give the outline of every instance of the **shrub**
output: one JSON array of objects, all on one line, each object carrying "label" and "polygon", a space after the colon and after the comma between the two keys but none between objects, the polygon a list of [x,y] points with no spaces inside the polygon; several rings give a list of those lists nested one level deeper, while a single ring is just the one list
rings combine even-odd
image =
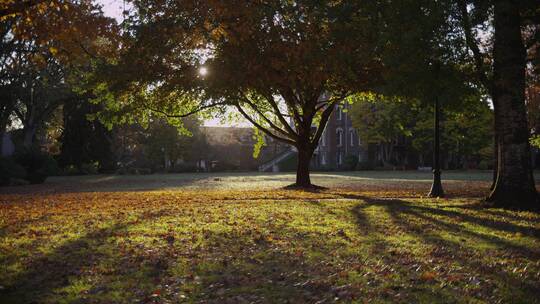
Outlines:
[{"label": "shrub", "polygon": [[487,170],[492,168],[492,161],[485,160],[481,160],[478,165],[478,169],[483,170]]},{"label": "shrub", "polygon": [[74,175],[78,175],[80,174],[80,170],[75,166],[74,165],[70,165],[62,169],[62,175],[66,175],[70,176]]},{"label": "shrub", "polygon": [[356,169],[358,162],[358,156],[350,154],[346,156],[344,160],[344,164],[343,168],[348,171],[351,171]]},{"label": "shrub", "polygon": [[175,168],[171,168],[167,171],[170,173],[176,173],[193,172],[197,172],[198,170],[197,166],[194,164],[184,163],[182,164],[178,164],[173,167]]},{"label": "shrub", "polygon": [[23,179],[26,175],[26,170],[21,165],[17,164],[13,158],[9,157],[0,157],[0,186],[8,185],[15,179]]},{"label": "shrub", "polygon": [[153,173],[152,169],[148,168],[137,168],[139,174],[144,175],[149,175]]},{"label": "shrub", "polygon": [[327,172],[335,171],[335,168],[331,166],[327,165],[323,165],[319,166],[316,170],[316,171]]},{"label": "shrub", "polygon": [[122,175],[126,174],[135,175],[146,175],[153,174],[153,170],[150,168],[145,168],[131,167],[127,168],[123,167],[124,168],[119,168],[116,172],[117,174]]},{"label": "shrub", "polygon": [[375,167],[373,163],[369,161],[360,161],[357,166],[357,170],[374,170],[374,166]]},{"label": "shrub", "polygon": [[228,162],[217,162],[216,164],[212,166],[211,171],[216,172],[226,172],[237,171],[239,170],[239,166],[236,164]]},{"label": "shrub", "polygon": [[124,175],[128,173],[128,172],[127,168],[123,167],[121,167],[116,170],[116,174],[120,175]]},{"label": "shrub", "polygon": [[57,174],[58,168],[56,161],[52,157],[36,148],[31,148],[29,149],[24,149],[16,153],[14,157],[15,161],[25,169],[26,173],[24,179],[32,184],[36,184],[43,183],[48,176]]},{"label": "shrub", "polygon": [[138,175],[139,173],[138,169],[134,167],[131,167],[127,168],[127,174],[134,175]]},{"label": "shrub", "polygon": [[96,163],[84,163],[81,165],[80,174],[88,175],[97,174],[98,172],[98,164]]}]

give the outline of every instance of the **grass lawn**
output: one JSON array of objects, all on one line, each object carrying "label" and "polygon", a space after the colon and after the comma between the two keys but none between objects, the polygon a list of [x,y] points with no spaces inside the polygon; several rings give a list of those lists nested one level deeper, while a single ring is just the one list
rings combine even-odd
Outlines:
[{"label": "grass lawn", "polygon": [[429,173],[342,173],[317,174],[313,178],[316,183],[332,188],[317,193],[277,189],[293,180],[290,174],[255,174],[112,176],[53,178],[43,185],[0,188],[0,303],[344,303],[540,303],[540,214],[481,208],[479,197],[487,193],[490,173],[446,173],[445,189],[450,195],[449,199],[430,199],[422,197],[429,189]]}]

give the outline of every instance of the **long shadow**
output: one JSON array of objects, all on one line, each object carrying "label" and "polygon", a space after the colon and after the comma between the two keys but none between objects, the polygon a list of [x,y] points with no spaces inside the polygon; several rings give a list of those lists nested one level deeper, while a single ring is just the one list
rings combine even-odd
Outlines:
[{"label": "long shadow", "polygon": [[[497,270],[486,268],[485,257],[478,253],[474,253],[464,244],[440,236],[440,231],[450,231],[457,234],[473,238],[478,238],[496,245],[498,250],[506,254],[509,249],[520,255],[524,255],[530,260],[540,260],[540,251],[518,246],[497,237],[485,235],[471,231],[461,225],[446,222],[432,217],[436,216],[457,217],[456,212],[441,212],[445,210],[435,209],[413,205],[405,201],[395,199],[385,200],[364,197],[364,204],[355,209],[356,214],[362,213],[364,209],[373,206],[383,207],[383,210],[389,214],[392,222],[408,234],[418,238],[421,242],[431,245],[438,250],[446,250],[446,256],[451,256],[453,261],[458,263],[472,274],[483,268],[485,276],[489,277],[491,281],[517,291],[524,291],[528,294],[540,294],[540,285],[526,281],[517,274],[500,269]],[[475,217],[470,216],[466,217],[457,218],[478,225],[482,224]],[[489,223],[485,226],[495,229],[501,228],[499,224]],[[410,220],[410,218],[421,219],[425,224]],[[437,229],[426,229],[426,224],[431,225]],[[505,231],[509,227],[503,226],[501,231]],[[405,216],[410,217],[408,220]]]},{"label": "long shadow", "polygon": [[[364,201],[368,204],[379,205],[388,207],[397,206],[396,208],[402,208],[404,212],[435,215],[457,219],[463,222],[482,226],[499,231],[503,231],[513,233],[520,233],[540,239],[540,228],[530,227],[526,227],[518,224],[482,217],[477,217],[455,211],[443,209],[447,207],[462,209],[477,210],[495,215],[501,217],[508,217],[517,220],[525,220],[523,217],[507,214],[503,212],[480,207],[476,203],[463,206],[446,205],[442,204],[437,206],[439,208],[433,208],[424,206],[412,205],[405,201],[397,199],[378,199],[357,194],[343,194],[335,193],[344,198]],[[532,220],[530,221],[535,223],[538,221]]]},{"label": "long shadow", "polygon": [[[0,303],[38,303],[47,302],[48,297],[56,295],[62,288],[70,285],[72,281],[81,278],[85,272],[99,266],[102,261],[118,258],[109,253],[100,251],[100,247],[107,244],[109,238],[113,237],[123,232],[131,225],[137,224],[141,220],[148,220],[160,217],[161,212],[143,214],[139,219],[128,222],[115,224],[89,232],[81,237],[64,243],[52,251],[33,258],[28,264],[24,265],[24,270],[13,278],[9,278],[12,283],[1,282],[4,287],[0,291]],[[99,286],[100,282],[95,282],[96,286],[93,286],[88,293],[103,293],[108,288]],[[121,270],[130,275],[129,271],[120,269],[122,265],[117,265],[118,269],[109,269],[110,274]],[[133,273],[138,269],[132,269]]]},{"label": "long shadow", "polygon": [[477,225],[485,226],[485,227],[500,231],[504,231],[514,233],[518,232],[524,234],[533,236],[540,239],[540,228],[527,227],[507,222],[490,219],[483,217],[476,217],[458,212],[454,211],[436,208],[432,208],[420,206],[410,206],[410,210],[420,214],[424,213],[458,219],[463,222],[471,223]]},{"label": "long shadow", "polygon": [[[310,249],[303,246],[315,241],[316,236],[302,235],[300,240],[286,248],[274,245],[273,241],[247,231],[238,231],[232,234],[214,233],[208,237],[208,243],[215,248],[215,253],[204,258],[206,263],[211,262],[211,267],[204,263],[194,266],[192,270],[200,277],[200,286],[191,296],[196,302],[213,303],[280,303],[284,302],[293,303],[314,303],[318,301],[325,303],[331,300],[336,296],[335,281],[327,278],[332,277],[332,267],[307,259],[302,250]],[[222,254],[223,249],[226,253]]]},{"label": "long shadow", "polygon": [[[526,235],[530,235],[540,239],[540,229],[489,219],[482,217],[476,217],[453,211],[414,205],[406,201],[395,199],[385,199],[363,198],[367,205],[376,205],[383,206],[392,215],[396,218],[405,214],[411,215],[413,217],[419,218],[436,226],[444,227],[447,231],[451,231],[457,234],[466,235],[475,238],[481,239],[494,245],[508,249],[512,249],[530,256],[540,258],[540,250],[534,251],[526,247],[517,245],[495,236],[487,235],[472,231],[461,225],[440,220],[433,216],[437,216],[455,220],[459,222],[486,227],[497,231],[514,233],[518,232]],[[402,219],[401,224],[406,223]]]}]

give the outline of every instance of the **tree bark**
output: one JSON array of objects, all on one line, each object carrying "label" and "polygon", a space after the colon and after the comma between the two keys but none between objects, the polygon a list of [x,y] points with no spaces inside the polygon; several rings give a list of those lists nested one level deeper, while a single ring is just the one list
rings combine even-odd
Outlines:
[{"label": "tree bark", "polygon": [[23,146],[26,148],[31,148],[33,145],[35,140],[36,130],[37,129],[36,126],[31,125],[24,127],[24,131]]},{"label": "tree bark", "polygon": [[516,209],[536,209],[540,207],[533,177],[530,155],[530,148],[528,140],[529,135],[525,104],[525,82],[526,52],[521,35],[519,8],[518,2],[510,0],[496,0],[494,8],[494,26],[495,30],[494,53],[494,61],[493,96],[497,108],[495,111],[497,126],[495,130],[498,144],[498,157],[497,178],[494,187],[487,200],[497,207]]},{"label": "tree bark", "polygon": [[298,159],[296,177],[296,187],[308,188],[313,186],[310,179],[310,165],[313,154],[313,150],[311,148],[303,146],[298,146]]},{"label": "tree bark", "polygon": [[494,139],[493,146],[494,144],[493,159],[492,179],[492,183],[490,187],[490,191],[492,191],[495,187],[497,179],[498,167],[498,142],[496,136],[497,135],[494,135]]}]

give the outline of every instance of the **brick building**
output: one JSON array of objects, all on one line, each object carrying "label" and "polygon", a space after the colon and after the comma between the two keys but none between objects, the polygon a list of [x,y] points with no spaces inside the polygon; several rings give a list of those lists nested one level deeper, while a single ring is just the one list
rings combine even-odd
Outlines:
[{"label": "brick building", "polygon": [[352,125],[352,121],[347,113],[350,105],[346,103],[345,105],[336,107],[329,120],[319,143],[319,145],[315,152],[313,163],[314,167],[323,169],[326,168],[338,169],[343,168],[347,156],[352,155],[358,158],[358,161],[362,161],[367,160],[368,154],[367,146],[362,143],[356,131]]}]

